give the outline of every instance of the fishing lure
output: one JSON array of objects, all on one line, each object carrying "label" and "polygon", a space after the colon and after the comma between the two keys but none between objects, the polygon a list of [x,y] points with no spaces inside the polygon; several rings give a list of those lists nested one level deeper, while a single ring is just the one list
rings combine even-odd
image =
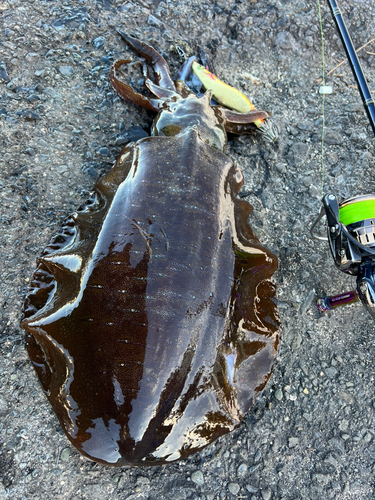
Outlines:
[{"label": "fishing lure", "polygon": [[151,46],[120,33],[128,45],[153,65],[156,83],[147,78],[145,83],[154,96],[144,96],[119,79],[118,69],[131,61],[122,59],[113,65],[110,76],[113,87],[121,97],[158,113],[153,124],[151,136],[129,144],[122,150],[113,167],[96,185],[92,198],[69,217],[39,258],[24,306],[22,325],[26,330],[26,344],[32,364],[68,438],[82,454],[92,460],[109,466],[165,464],[190,455],[236,427],[264,388],[276,358],[279,341],[279,321],[272,275],[277,267],[277,258],[259,242],[248,224],[251,205],[237,196],[243,182],[242,173],[224,153],[227,131],[233,132],[269,115],[256,109],[243,114],[210,103],[210,92],[199,98],[181,81],[173,83],[167,63]]},{"label": "fishing lure", "polygon": [[[192,71],[198,78],[205,88],[207,90],[211,90],[213,98],[219,103],[229,108],[242,113],[246,113],[256,108],[245,95],[238,90],[230,86],[223,82],[207,69],[202,66],[195,61],[192,61]],[[279,133],[278,128],[272,121],[270,117],[265,119],[258,119],[253,122],[262,134],[265,140],[269,142],[274,142],[277,140]]]}]

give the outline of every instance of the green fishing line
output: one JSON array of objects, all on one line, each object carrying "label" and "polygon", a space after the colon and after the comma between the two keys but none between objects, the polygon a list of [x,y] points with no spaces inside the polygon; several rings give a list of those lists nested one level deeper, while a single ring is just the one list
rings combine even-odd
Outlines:
[{"label": "green fishing line", "polygon": [[364,200],[355,202],[347,205],[340,208],[339,213],[339,221],[346,226],[353,223],[368,219],[375,219],[375,199]]}]

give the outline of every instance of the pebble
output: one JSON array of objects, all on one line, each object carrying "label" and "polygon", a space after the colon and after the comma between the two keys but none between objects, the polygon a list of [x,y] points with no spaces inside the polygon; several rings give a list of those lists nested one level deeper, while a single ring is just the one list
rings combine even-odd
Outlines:
[{"label": "pebble", "polygon": [[369,432],[368,432],[364,435],[363,440],[365,443],[369,443],[372,439],[372,434]]},{"label": "pebble", "polygon": [[33,53],[30,53],[26,54],[25,59],[30,63],[32,63],[41,56],[37,53],[31,52]]},{"label": "pebble", "polygon": [[314,479],[318,484],[325,485],[329,482],[330,478],[329,476],[324,474],[316,473],[317,474],[312,474],[312,479]]},{"label": "pebble", "polygon": [[333,367],[329,367],[324,370],[325,374],[330,378],[334,378],[338,373],[337,369]]},{"label": "pebble", "polygon": [[272,493],[270,489],[264,489],[266,490],[261,490],[261,492],[262,500],[270,500],[271,498]]},{"label": "pebble", "polygon": [[27,121],[33,121],[41,119],[40,115],[37,113],[30,110],[23,110],[21,111],[17,111],[16,114]]},{"label": "pebble", "polygon": [[321,193],[320,191],[315,185],[311,185],[309,189],[309,194],[312,198],[319,199],[319,201],[321,197]]},{"label": "pebble", "polygon": [[138,476],[136,480],[136,483],[137,485],[142,487],[146,487],[150,485],[150,479],[148,477],[142,476]]},{"label": "pebble", "polygon": [[290,437],[288,440],[288,444],[289,448],[293,448],[297,446],[299,443],[299,439],[296,437]]},{"label": "pebble", "polygon": [[110,152],[108,148],[106,147],[101,147],[98,151],[98,153],[102,156],[109,156],[110,154]]},{"label": "pebble", "polygon": [[283,163],[278,162],[278,163],[275,164],[276,168],[280,173],[285,174],[287,171],[287,166]]},{"label": "pebble", "polygon": [[99,177],[99,173],[98,172],[94,167],[91,166],[84,171],[87,172],[93,179],[97,179]]},{"label": "pebble", "polygon": [[53,98],[58,97],[58,93],[54,88],[50,87],[46,87],[43,91],[43,93],[48,95]]},{"label": "pebble", "polygon": [[258,464],[256,464],[251,467],[250,466],[249,473],[252,473],[256,471],[261,465],[259,462]]},{"label": "pebble", "polygon": [[297,351],[300,347],[302,342],[302,337],[298,331],[294,331],[292,343],[291,341],[291,347],[293,352]]},{"label": "pebble", "polygon": [[306,313],[306,312],[310,307],[314,300],[315,296],[315,289],[311,289],[308,294],[305,300],[301,306],[300,310],[300,314],[303,315]]},{"label": "pebble", "polygon": [[320,86],[319,91],[320,94],[332,94],[332,86]]},{"label": "pebble", "polygon": [[204,484],[204,477],[202,472],[200,471],[195,471],[191,476],[191,480],[196,484],[200,486]]},{"label": "pebble", "polygon": [[339,133],[336,129],[332,129],[326,128],[325,131],[324,140],[325,144],[330,145],[339,145],[343,143],[343,138],[340,132]]},{"label": "pebble", "polygon": [[246,463],[243,463],[238,467],[237,472],[237,476],[242,478],[246,476],[248,469],[248,467]]},{"label": "pebble", "polygon": [[158,19],[154,16],[150,14],[147,21],[149,25],[154,26],[160,27],[163,23]]},{"label": "pebble", "polygon": [[103,36],[99,36],[101,37],[98,37],[93,40],[93,44],[96,48],[100,49],[104,46],[105,42],[105,38]]},{"label": "pebble", "polygon": [[39,96],[35,94],[31,94],[31,95],[27,97],[27,101],[31,103],[38,101],[40,101],[40,97]]},{"label": "pebble", "polygon": [[60,457],[61,461],[65,462],[69,462],[70,456],[70,449],[67,447],[63,449],[60,455]]},{"label": "pebble", "polygon": [[228,488],[230,492],[234,495],[237,495],[240,489],[240,485],[238,483],[234,483],[232,482],[228,484]]},{"label": "pebble", "polygon": [[12,81],[11,80],[7,72],[6,67],[4,62],[0,60],[0,80],[2,80],[7,83],[8,82]]},{"label": "pebble", "polygon": [[298,122],[297,124],[297,128],[302,131],[312,131],[313,129],[313,124],[310,122],[302,121],[304,122]]},{"label": "pebble", "polygon": [[62,65],[63,66],[59,66],[58,69],[61,74],[65,76],[70,76],[74,73],[74,69],[70,66]]},{"label": "pebble", "polygon": [[290,50],[294,49],[295,45],[295,41],[293,37],[289,32],[283,31],[277,34],[274,42],[276,46],[280,49],[280,51]]},{"label": "pebble", "polygon": [[282,391],[278,388],[275,392],[275,398],[279,401],[281,401],[283,399],[283,395]]}]

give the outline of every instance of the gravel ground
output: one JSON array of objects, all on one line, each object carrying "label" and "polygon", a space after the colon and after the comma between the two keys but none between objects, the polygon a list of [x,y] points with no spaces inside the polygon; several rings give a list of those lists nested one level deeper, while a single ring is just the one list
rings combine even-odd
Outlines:
[{"label": "gravel ground", "polygon": [[[243,499],[264,500],[374,499],[375,445],[375,412],[373,399],[375,346],[371,339],[374,324],[361,306],[352,306],[320,317],[314,309],[315,294],[336,293],[353,288],[353,280],[335,270],[327,245],[310,239],[309,228],[321,205],[321,97],[318,92],[321,73],[321,51],[317,2],[310,0],[293,1],[189,0],[178,2],[154,0],[53,1],[0,0],[0,141],[1,255],[0,420],[0,499],[133,499]],[[127,52],[114,27],[119,27],[160,49],[174,72],[181,63],[175,46],[196,52],[199,44],[212,56],[218,76],[247,94],[259,108],[271,109],[281,131],[277,145],[269,145],[257,137],[232,138],[227,151],[243,170],[254,211],[250,221],[259,238],[279,256],[280,266],[276,276],[283,334],[279,358],[270,381],[259,400],[238,429],[188,459],[165,467],[112,469],[84,460],[67,441],[38,383],[24,348],[24,335],[19,326],[20,311],[35,260],[65,217],[87,198],[97,177],[107,172],[133,126],[149,127],[152,116],[146,111],[118,100],[107,81],[111,62]],[[326,99],[326,145],[324,191],[334,191],[341,199],[359,194],[375,192],[374,177],[367,174],[373,164],[374,140],[347,62],[326,79],[334,91]],[[341,5],[356,48],[374,38],[375,5],[363,0],[342,0]],[[326,69],[330,69],[346,58],[326,4],[321,9],[326,40]],[[375,42],[361,52],[361,60],[371,88],[375,88]],[[244,76],[248,72],[260,79],[258,86]]]}]

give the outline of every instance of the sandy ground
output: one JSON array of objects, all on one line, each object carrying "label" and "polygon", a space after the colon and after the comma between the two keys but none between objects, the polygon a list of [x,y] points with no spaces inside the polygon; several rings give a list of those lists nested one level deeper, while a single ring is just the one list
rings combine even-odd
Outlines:
[{"label": "sandy ground", "polygon": [[[190,0],[186,1],[38,1],[4,0],[0,2],[0,138],[1,256],[0,419],[0,498],[92,500],[217,499],[243,498],[269,500],[374,499],[375,427],[373,322],[361,306],[351,306],[320,317],[314,308],[315,295],[340,292],[354,288],[353,280],[335,270],[327,244],[312,240],[308,229],[320,209],[322,174],[321,159],[322,99],[318,92],[322,70],[321,48],[317,2],[311,0],[291,1]],[[200,45],[212,56],[218,76],[248,95],[259,108],[271,110],[281,133],[276,145],[269,145],[258,137],[231,138],[227,153],[243,170],[254,211],[249,221],[259,238],[278,255],[281,264],[275,276],[283,331],[279,359],[266,390],[239,428],[190,458],[165,467],[111,469],[87,461],[68,443],[33,371],[24,346],[24,333],[19,326],[21,307],[37,257],[66,216],[87,198],[97,177],[109,170],[130,127],[151,125],[151,114],[116,98],[107,78],[111,62],[127,52],[115,31],[116,26],[154,45],[167,57],[173,73],[181,63],[175,45],[196,53]],[[326,78],[334,92],[325,99],[326,134],[324,192],[335,192],[341,199],[374,191],[374,140],[347,62]],[[355,45],[359,47],[374,37],[375,6],[363,0],[340,2]],[[326,4],[322,6],[327,71],[346,58]],[[375,42],[361,51],[361,60],[371,88],[375,89]],[[258,85],[245,76],[249,73],[261,80]]]}]

